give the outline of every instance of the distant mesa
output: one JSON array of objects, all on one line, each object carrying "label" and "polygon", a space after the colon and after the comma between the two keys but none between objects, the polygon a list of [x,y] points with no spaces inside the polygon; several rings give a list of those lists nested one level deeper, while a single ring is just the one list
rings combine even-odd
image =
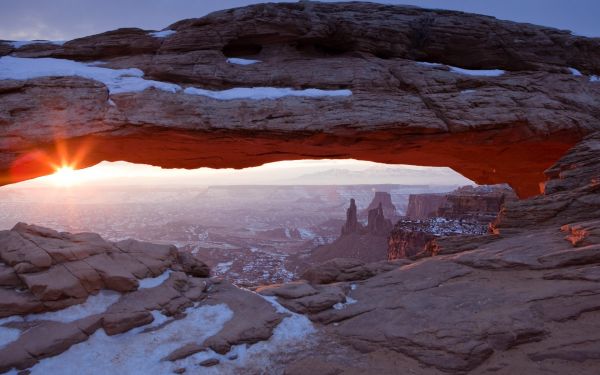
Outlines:
[{"label": "distant mesa", "polygon": [[410,194],[406,217],[398,221],[390,235],[389,240],[388,259],[392,260],[413,257],[423,251],[428,243],[437,238],[450,236],[467,235],[482,235],[487,233],[489,225],[496,217],[505,203],[517,200],[517,196],[511,188],[506,185],[494,185],[490,186],[465,186],[457,189],[447,194]]}]

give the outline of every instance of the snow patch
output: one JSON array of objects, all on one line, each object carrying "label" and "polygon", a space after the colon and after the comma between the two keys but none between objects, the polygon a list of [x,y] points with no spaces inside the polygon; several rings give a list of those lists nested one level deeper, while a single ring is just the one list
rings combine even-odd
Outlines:
[{"label": "snow patch", "polygon": [[250,65],[255,64],[261,62],[261,60],[255,60],[239,58],[229,58],[225,61],[227,61],[227,63],[238,65]]},{"label": "snow patch", "polygon": [[12,47],[17,49],[27,45],[40,44],[51,44],[61,46],[67,41],[59,41],[39,40],[33,40],[31,41],[12,41],[8,43],[14,46]]},{"label": "snow patch", "polygon": [[139,289],[153,288],[158,286],[165,282],[169,277],[171,273],[171,270],[167,270],[162,274],[156,277],[152,278],[147,278],[139,280]]},{"label": "snow patch", "polygon": [[419,65],[431,67],[442,67],[446,66],[449,68],[450,72],[464,75],[475,76],[483,76],[494,77],[503,75],[505,72],[504,70],[496,69],[487,70],[483,69],[482,70],[472,69],[466,69],[452,66],[438,63],[422,62],[415,62]]},{"label": "snow patch", "polygon": [[212,375],[245,373],[252,374],[276,374],[283,373],[283,369],[276,367],[277,357],[289,358],[289,355],[313,346],[314,341],[312,336],[316,331],[311,322],[304,316],[295,314],[283,319],[281,323],[274,329],[273,334],[269,340],[260,342],[249,346],[245,344],[233,346],[229,352],[222,356],[212,351],[201,352],[176,363],[181,367],[186,364],[187,372],[193,369],[194,364],[209,359],[218,359],[221,364],[208,368],[202,368],[198,373]]},{"label": "snow patch", "polygon": [[443,64],[435,63],[426,62],[418,61],[419,62],[415,62],[419,65],[431,67],[440,67],[444,66]]},{"label": "snow patch", "polygon": [[224,324],[233,317],[233,312],[224,304],[209,306],[193,307],[186,310],[186,317],[172,322],[157,330],[147,331],[148,327],[157,327],[169,319],[158,312],[153,313],[155,320],[152,324],[140,327],[119,335],[109,336],[101,329],[97,331],[86,341],[75,345],[60,355],[42,360],[30,370],[33,375],[55,374],[80,374],[82,369],[86,369],[86,374],[94,375],[107,374],[156,375],[169,374],[183,365],[196,366],[195,362],[191,362],[191,358],[173,363],[160,360],[186,342],[194,341],[201,343],[207,338],[216,334],[222,329]]},{"label": "snow patch", "polygon": [[109,97],[108,102],[108,104],[111,106],[116,107],[116,103],[111,99]]},{"label": "snow patch", "polygon": [[333,305],[333,308],[337,310],[341,310],[352,304],[357,303],[357,300],[354,299],[350,297],[346,296],[345,301],[344,303],[335,303],[337,304]]},{"label": "snow patch", "polygon": [[291,313],[291,311],[281,305],[278,301],[276,296],[268,296],[260,295],[261,297],[267,301],[275,308],[276,312],[281,313]]},{"label": "snow patch", "polygon": [[21,333],[22,332],[18,329],[11,328],[5,327],[0,327],[0,348],[2,348],[8,344],[18,339]]},{"label": "snow patch", "polygon": [[310,230],[305,228],[298,228],[298,230],[300,234],[301,239],[306,240],[310,240],[315,238],[316,236],[316,234]]},{"label": "snow patch", "polygon": [[476,76],[482,76],[495,77],[503,75],[506,72],[503,70],[496,69],[488,70],[478,70],[466,69],[450,66],[449,67],[451,72],[465,75]]},{"label": "snow patch", "polygon": [[574,68],[570,67],[568,69],[573,76],[582,76],[582,73],[578,70]]},{"label": "snow patch", "polygon": [[97,314],[103,313],[108,307],[117,302],[120,296],[120,293],[111,291],[100,291],[98,294],[89,296],[85,302],[81,304],[71,306],[61,310],[50,312],[35,314],[31,314],[23,316],[12,316],[8,318],[0,319],[0,325],[13,321],[26,322],[47,320],[52,321],[67,323],[91,316]]},{"label": "snow patch", "polygon": [[[229,353],[222,355],[209,351],[198,353],[182,361],[177,362],[180,368],[184,364],[196,363],[211,358],[219,359],[220,364],[216,366],[202,369],[202,374],[224,374],[237,373],[241,370],[245,373],[259,373],[263,374],[282,373],[282,369],[273,367],[278,356],[286,357],[291,354],[313,346],[314,342],[314,335],[317,331],[308,318],[302,315],[293,313],[282,306],[271,296],[261,296],[275,307],[277,312],[290,314],[274,329],[273,334],[269,340],[259,342],[250,346],[243,344],[232,347]],[[191,367],[187,367],[188,372]]]},{"label": "snow patch", "polygon": [[78,76],[99,81],[105,84],[111,94],[115,94],[127,92],[139,92],[151,87],[170,92],[176,92],[182,90],[179,85],[157,81],[142,79],[144,73],[139,69],[134,68],[126,69],[113,69],[98,67],[70,60],[51,58],[21,58],[10,56],[0,57],[0,79],[8,79],[23,80],[42,77],[73,76]]},{"label": "snow patch", "polygon": [[189,87],[184,90],[186,94],[206,96],[214,99],[223,100],[248,99],[254,100],[275,99],[291,96],[298,97],[342,97],[351,96],[352,92],[346,89],[340,90],[302,89],[304,90],[298,90],[290,88],[261,87],[241,88],[235,88],[219,91],[214,91]]},{"label": "snow patch", "polygon": [[592,82],[600,82],[600,76],[595,75],[591,75],[593,76],[590,76],[589,81]]},{"label": "snow patch", "polygon": [[151,32],[150,35],[156,38],[165,38],[176,33],[176,31],[172,30],[165,30],[161,31]]},{"label": "snow patch", "polygon": [[227,261],[229,262],[224,262],[218,263],[214,269],[214,272],[218,274],[222,274],[227,272],[231,267],[233,265],[233,261]]},{"label": "snow patch", "polygon": [[463,90],[459,93],[462,94],[468,94],[476,92],[476,90],[470,89],[468,90]]}]

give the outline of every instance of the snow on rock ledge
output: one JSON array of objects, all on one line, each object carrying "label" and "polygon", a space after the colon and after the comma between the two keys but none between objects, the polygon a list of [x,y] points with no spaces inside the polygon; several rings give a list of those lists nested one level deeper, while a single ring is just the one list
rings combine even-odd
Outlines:
[{"label": "snow on rock ledge", "polygon": [[7,42],[12,46],[17,49],[22,47],[24,46],[38,44],[50,44],[58,46],[62,46],[67,41],[60,41],[40,40],[33,40],[29,41],[13,41]]},{"label": "snow on rock ledge", "polygon": [[200,342],[220,331],[226,322],[233,318],[233,313],[224,303],[219,305],[195,307],[187,309],[185,318],[175,320],[159,329],[153,330],[148,328],[157,328],[168,320],[165,316],[157,312],[153,313],[154,321],[151,325],[141,327],[119,335],[109,336],[102,330],[97,331],[86,341],[73,346],[67,351],[58,356],[45,359],[31,369],[31,374],[63,374],[74,373],[83,368],[90,374],[105,374],[110,373],[133,374],[155,374],[159,375],[172,373],[175,369],[184,365],[194,366],[196,364],[184,361],[177,363],[161,361],[168,353],[178,347],[182,340],[193,338]]},{"label": "snow on rock ledge", "polygon": [[[78,76],[99,81],[106,85],[111,94],[134,92],[140,92],[152,87],[161,90],[173,93],[179,92],[183,89],[179,85],[170,83],[144,79],[144,72],[138,68],[118,69],[113,69],[96,66],[99,62],[88,64],[70,60],[51,58],[22,58],[10,56],[0,57],[0,80],[23,80],[44,77]],[[257,100],[282,98],[290,96],[311,97],[323,97],[346,96],[352,95],[351,90],[322,90],[313,88],[301,90],[297,90],[290,88],[262,87],[243,88],[243,87],[219,91],[206,90],[193,87],[189,87],[182,91],[187,94],[205,96],[220,100],[247,99]]]},{"label": "snow on rock ledge", "polygon": [[193,88],[189,87],[183,91],[187,94],[206,96],[214,99],[223,100],[246,99],[256,100],[275,99],[291,96],[302,97],[334,97],[339,96],[343,97],[352,95],[351,90],[331,90],[311,89],[297,90],[290,88],[261,87],[243,88],[235,88],[227,90],[215,91]]},{"label": "snow on rock ledge", "polygon": [[77,76],[99,81],[106,85],[111,94],[116,94],[128,92],[139,92],[151,87],[170,92],[176,92],[181,90],[180,85],[150,80],[143,79],[144,73],[139,69],[134,68],[126,69],[112,69],[89,65],[84,63],[69,60],[52,58],[21,58],[9,56],[0,57],[0,80],[24,80],[43,77]]},{"label": "snow on rock ledge", "polygon": [[255,60],[240,58],[228,58],[226,61],[231,64],[240,65],[250,65],[255,64],[261,62],[260,60]]},{"label": "snow on rock ledge", "polygon": [[502,76],[506,71],[499,69],[467,69],[438,63],[422,62],[418,62],[416,63],[423,66],[436,67],[448,67],[450,72],[464,75],[475,76],[480,76],[495,77]]},{"label": "snow on rock ledge", "polygon": [[165,38],[176,33],[176,31],[172,30],[165,30],[161,31],[151,32],[150,35],[156,38]]}]

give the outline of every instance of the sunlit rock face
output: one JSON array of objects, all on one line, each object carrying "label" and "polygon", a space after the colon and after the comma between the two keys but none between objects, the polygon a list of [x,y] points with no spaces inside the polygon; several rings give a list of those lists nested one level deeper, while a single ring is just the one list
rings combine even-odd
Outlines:
[{"label": "sunlit rock face", "polygon": [[[590,78],[600,72],[600,42],[557,30],[457,12],[363,3],[265,4],[218,12],[202,18],[179,21],[159,33],[125,28],[60,44],[42,43],[19,45],[0,43],[0,102],[0,175],[4,184],[50,173],[52,164],[64,158],[82,168],[104,160],[123,160],[169,167],[245,167],[285,159],[328,158],[353,158],[382,162],[451,167],[478,183],[509,182],[521,197],[539,194],[544,171],[584,135],[598,129],[600,83]],[[54,72],[26,69],[30,76],[16,75],[14,64],[31,64],[40,58],[53,58]],[[62,66],[78,61],[78,76],[66,76]]]}]

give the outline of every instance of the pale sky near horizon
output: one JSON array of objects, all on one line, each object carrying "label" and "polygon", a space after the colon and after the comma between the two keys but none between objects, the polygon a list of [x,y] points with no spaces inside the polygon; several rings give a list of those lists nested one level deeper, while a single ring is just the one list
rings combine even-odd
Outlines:
[{"label": "pale sky near horizon", "polygon": [[[211,1],[189,0],[33,0],[0,0],[0,39],[11,40],[30,40],[34,39],[67,40],[122,27],[134,27],[159,30],[180,19],[200,17],[217,10],[243,6],[262,2],[254,0],[233,0]],[[502,19],[539,24],[564,29],[572,30],[575,34],[600,37],[600,23],[597,19],[600,12],[600,0],[514,0],[492,1],[470,0],[380,0],[379,3],[416,5],[426,8],[443,8],[489,15]],[[140,166],[127,165],[119,170],[108,164],[104,164],[80,176],[110,176],[116,178],[123,175],[132,176],[144,176],[153,175],[156,171]],[[355,170],[368,167],[355,161],[348,161],[341,163],[334,161],[321,161],[302,171],[317,173],[341,167],[347,169]],[[459,175],[446,173],[444,178],[451,182],[468,181]],[[251,180],[264,180],[264,174],[261,178],[259,173],[272,173],[268,166],[265,172],[250,172]],[[293,170],[297,164],[287,162],[280,170]],[[230,178],[226,173],[218,172],[219,179]],[[178,172],[169,172],[171,177],[179,176]],[[432,169],[430,174],[435,175],[436,170]]]}]

